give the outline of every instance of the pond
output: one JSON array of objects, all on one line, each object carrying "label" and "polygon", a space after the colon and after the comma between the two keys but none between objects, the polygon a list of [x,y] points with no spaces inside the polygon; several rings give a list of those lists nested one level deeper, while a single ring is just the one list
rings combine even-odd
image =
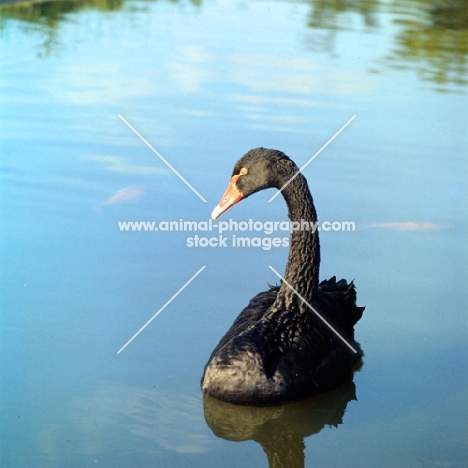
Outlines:
[{"label": "pond", "polygon": [[[0,387],[0,462],[3,467],[308,467],[465,467],[467,462],[467,152],[468,26],[465,1],[369,0],[336,2],[268,0],[200,1],[87,0],[39,2],[0,2],[1,69],[0,106],[0,285],[1,380]],[[284,201],[270,189],[238,204],[219,219],[232,223],[221,244],[218,229],[204,230],[227,185],[235,161],[250,149],[261,146],[283,150],[301,167],[313,158],[305,170],[321,223],[321,277],[355,279],[359,304],[367,307],[355,331],[366,357],[350,383],[336,390],[295,404],[269,408],[237,407],[202,397],[199,380],[212,349],[251,297],[279,281],[269,265],[283,274],[288,250],[284,231],[240,230],[241,222],[280,222],[288,219]],[[232,244],[241,235],[250,239],[248,244]],[[184,222],[197,223],[198,231],[190,231]]]}]

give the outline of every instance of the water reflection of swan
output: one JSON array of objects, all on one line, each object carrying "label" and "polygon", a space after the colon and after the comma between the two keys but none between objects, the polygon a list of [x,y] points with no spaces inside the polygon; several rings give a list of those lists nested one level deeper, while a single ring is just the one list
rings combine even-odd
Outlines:
[{"label": "water reflection of swan", "polygon": [[[293,401],[335,388],[351,377],[353,367],[363,354],[358,343],[354,339],[354,326],[361,317],[365,307],[356,307],[356,294],[353,282],[349,284],[344,279],[337,282],[335,278],[319,283],[320,250],[317,226],[317,215],[306,180],[292,160],[280,151],[262,148],[248,151],[235,165],[228,188],[212,215],[215,219],[240,200],[267,188],[281,189],[288,208],[292,229],[289,254],[284,279],[280,287],[258,294],[240,314],[213,352],[205,368],[202,383],[203,392],[227,402],[251,405],[271,405]],[[327,325],[331,325],[333,332],[322,323],[314,313],[317,308]]]},{"label": "water reflection of swan", "polygon": [[304,468],[304,437],[319,433],[326,425],[337,426],[342,423],[343,416],[349,401],[356,399],[354,382],[351,380],[335,390],[292,404],[272,407],[259,407],[239,406],[224,402],[206,395],[204,397],[204,410],[206,422],[217,437],[232,441],[242,441],[253,440],[261,445],[267,456],[270,468]]}]

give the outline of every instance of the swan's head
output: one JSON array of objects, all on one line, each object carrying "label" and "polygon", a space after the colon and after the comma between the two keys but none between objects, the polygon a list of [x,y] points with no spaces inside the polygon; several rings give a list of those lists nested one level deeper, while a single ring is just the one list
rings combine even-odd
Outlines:
[{"label": "swan's head", "polygon": [[281,188],[284,182],[288,180],[294,172],[295,164],[283,153],[279,151],[263,148],[252,149],[236,162],[228,187],[219,203],[212,212],[212,218],[216,220],[219,216],[241,200],[261,190],[272,187]]}]

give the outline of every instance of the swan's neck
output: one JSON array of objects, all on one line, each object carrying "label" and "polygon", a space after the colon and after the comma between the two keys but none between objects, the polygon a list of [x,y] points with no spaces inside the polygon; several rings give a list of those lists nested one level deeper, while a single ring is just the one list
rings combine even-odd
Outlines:
[{"label": "swan's neck", "polygon": [[297,303],[298,299],[286,282],[290,285],[307,301],[311,301],[317,292],[319,279],[320,251],[316,212],[306,179],[300,173],[282,192],[284,198],[288,207],[288,214],[293,231],[290,235],[290,249],[284,278],[286,281],[282,283],[277,300],[284,307],[289,305],[293,302]]}]

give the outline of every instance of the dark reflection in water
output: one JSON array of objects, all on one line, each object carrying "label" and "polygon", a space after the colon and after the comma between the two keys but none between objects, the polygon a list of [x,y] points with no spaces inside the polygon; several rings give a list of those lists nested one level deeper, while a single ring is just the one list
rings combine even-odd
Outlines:
[{"label": "dark reflection in water", "polygon": [[[414,70],[421,79],[436,85],[436,89],[447,90],[447,85],[466,86],[468,69],[468,0],[396,0],[383,4],[378,0],[308,0],[309,9],[307,25],[311,32],[308,39],[309,46],[312,50],[330,53],[334,55],[339,54],[336,45],[340,32],[361,29],[361,22],[367,32],[376,33],[382,26],[379,15],[390,13],[393,17],[393,42],[390,53],[385,53],[371,70],[381,72],[386,69],[405,69]],[[86,10],[94,10],[106,12],[117,11],[125,8],[129,11],[145,11],[154,0],[100,0],[32,2],[0,1],[0,29],[5,27],[5,20],[14,19],[39,27],[45,36],[41,55],[48,56],[54,48],[60,48],[60,41],[58,35],[59,25],[71,15]],[[188,3],[197,7],[202,4],[202,0],[192,0]],[[357,22],[350,21],[354,16],[363,19]],[[175,0],[169,3],[185,3]],[[31,28],[25,27],[25,32],[29,32]],[[38,28],[32,28],[36,32]]]},{"label": "dark reflection in water", "polygon": [[[422,79],[442,85],[446,83],[451,83],[461,86],[467,86],[468,58],[468,0],[436,0],[430,1],[418,0],[403,2],[395,2],[405,14],[399,20],[400,29],[395,38],[396,45],[391,55],[385,58],[385,63],[393,67],[411,68],[416,70],[418,74]],[[403,8],[406,4],[413,9],[406,11]]]},{"label": "dark reflection in water", "polygon": [[[59,37],[60,25],[68,20],[71,15],[88,10],[95,10],[105,12],[119,11],[130,0],[85,0],[75,1],[71,0],[33,1],[0,0],[0,29],[4,29],[6,20],[18,20],[24,23],[22,28],[26,33],[35,32],[39,29],[45,37],[43,41],[43,49],[40,55],[45,56],[49,56],[53,50],[60,49],[61,43]],[[144,3],[152,2],[152,0],[140,0],[139,5]]]},{"label": "dark reflection in water", "polygon": [[[439,85],[450,84],[467,86],[468,58],[468,0],[394,0],[387,5],[388,12],[395,15],[393,22],[395,29],[392,52],[383,57],[376,69],[386,68],[415,70],[422,79]],[[314,49],[320,49],[332,53],[337,53],[335,46],[338,32],[354,28],[349,22],[350,14],[360,14],[368,31],[380,26],[378,15],[384,8],[378,0],[337,0],[333,1],[319,0],[308,0],[311,7],[307,25],[315,30],[322,30],[327,32],[324,37],[315,34],[310,37],[310,46]]]},{"label": "dark reflection in water", "polygon": [[304,468],[304,438],[318,433],[326,426],[332,426],[336,427],[343,423],[342,419],[349,401],[356,400],[356,388],[352,380],[339,388],[329,392],[292,404],[273,407],[257,407],[239,406],[226,403],[205,395],[204,400],[204,410],[206,422],[217,437],[232,441],[242,441],[253,440],[261,445],[267,456],[270,468]]},{"label": "dark reflection in water", "polygon": [[308,27],[316,29],[320,29],[335,30],[346,29],[346,25],[341,22],[340,13],[357,13],[362,16],[364,22],[367,27],[373,27],[378,26],[377,15],[379,4],[379,0],[337,0],[333,1],[325,0],[309,0],[308,2],[312,8],[308,18]]},{"label": "dark reflection in water", "polygon": [[80,1],[66,0],[56,1],[37,1],[25,2],[21,1],[17,2],[13,1],[0,2],[3,6],[1,14],[2,18],[11,18],[33,23],[41,24],[48,27],[53,28],[57,27],[59,22],[65,20],[67,14],[80,12],[91,8],[106,12],[119,10],[127,0],[82,0]]}]

